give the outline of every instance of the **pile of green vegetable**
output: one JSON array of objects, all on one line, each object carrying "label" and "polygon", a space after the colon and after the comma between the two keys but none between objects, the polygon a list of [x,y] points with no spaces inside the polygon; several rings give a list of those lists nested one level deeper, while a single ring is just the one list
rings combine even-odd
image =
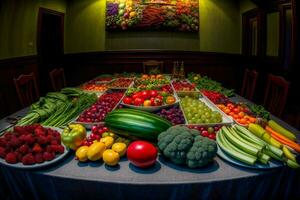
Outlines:
[{"label": "pile of green vegetable", "polygon": [[260,117],[264,119],[269,120],[270,118],[270,113],[261,105],[251,104],[247,104],[247,105],[251,111],[253,113],[258,117]]},{"label": "pile of green vegetable", "polygon": [[93,104],[97,100],[97,96],[94,94],[89,94],[85,93],[78,89],[74,88],[65,88],[58,92],[49,92],[45,97],[41,97],[38,102],[31,105],[29,113],[18,121],[17,125],[20,126],[29,125],[35,123],[40,123],[45,126],[52,126],[59,127],[64,126],[74,119],[77,116],[87,108]]},{"label": "pile of green vegetable", "polygon": [[162,153],[166,157],[176,164],[185,164],[190,168],[194,168],[201,167],[211,162],[216,155],[217,150],[217,146],[215,141],[209,139],[201,136],[197,130],[191,129],[184,126],[174,126],[161,133],[158,137],[158,146]]},{"label": "pile of green vegetable", "polygon": [[228,89],[223,87],[221,83],[218,82],[213,80],[206,76],[202,77],[199,74],[191,73],[187,75],[190,82],[197,84],[196,85],[199,90],[206,90],[218,92],[222,94],[227,97],[235,96],[234,95],[234,89]]}]

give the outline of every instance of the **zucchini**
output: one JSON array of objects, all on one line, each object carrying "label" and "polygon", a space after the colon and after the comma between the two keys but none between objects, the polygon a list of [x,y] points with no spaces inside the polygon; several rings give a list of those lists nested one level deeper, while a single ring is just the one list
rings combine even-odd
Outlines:
[{"label": "zucchini", "polygon": [[106,126],[113,131],[121,135],[128,137],[135,137],[148,140],[153,141],[157,140],[157,135],[163,132],[173,125],[169,121],[158,116],[154,114],[138,110],[130,109],[124,108],[126,109],[118,109],[111,112],[105,117],[104,121]]}]

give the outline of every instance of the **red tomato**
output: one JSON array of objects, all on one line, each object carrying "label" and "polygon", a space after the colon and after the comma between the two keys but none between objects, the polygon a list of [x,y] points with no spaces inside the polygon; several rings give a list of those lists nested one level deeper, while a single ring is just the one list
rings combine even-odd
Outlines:
[{"label": "red tomato", "polygon": [[151,90],[150,93],[151,98],[152,97],[156,97],[158,94],[159,93],[155,90]]},{"label": "red tomato", "polygon": [[155,106],[155,98],[153,97],[150,98],[151,106]]},{"label": "red tomato", "polygon": [[138,98],[138,93],[134,93],[132,96],[133,100],[134,99]]},{"label": "red tomato", "polygon": [[136,142],[132,142],[128,147],[127,152],[127,157],[130,162],[134,165],[138,167],[144,168],[149,167],[155,164],[157,157],[158,152],[155,146],[152,144],[148,142],[144,141],[134,141]]},{"label": "red tomato", "polygon": [[141,97],[144,99],[148,99],[150,95],[149,92],[150,91],[144,91],[141,93]]},{"label": "red tomato", "polygon": [[240,109],[238,108],[234,108],[233,111],[236,115],[237,114],[240,112]]},{"label": "red tomato", "polygon": [[157,95],[157,98],[161,99],[162,100],[163,100],[163,96],[161,95]]},{"label": "red tomato", "polygon": [[136,97],[138,98],[134,99],[134,104],[135,106],[139,106],[143,104],[144,100],[142,98]]},{"label": "red tomato", "polygon": [[158,98],[155,98],[154,101],[154,105],[157,106],[161,106],[162,104],[162,99]]},{"label": "red tomato", "polygon": [[128,97],[125,97],[123,101],[125,104],[132,104],[132,100],[133,102],[132,98]]}]

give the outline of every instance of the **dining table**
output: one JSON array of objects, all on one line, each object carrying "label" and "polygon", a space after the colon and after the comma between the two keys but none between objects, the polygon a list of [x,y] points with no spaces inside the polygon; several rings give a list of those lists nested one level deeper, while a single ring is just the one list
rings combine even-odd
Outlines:
[{"label": "dining table", "polygon": [[[9,167],[4,165],[0,165],[0,199],[26,199],[61,200],[70,199],[74,200],[95,199],[151,199],[155,200],[162,199],[166,200],[177,199],[181,200],[188,199],[300,199],[300,170],[295,170],[283,165],[278,166],[274,168],[262,169],[252,169],[238,166],[223,159],[217,156],[213,162],[201,168],[195,169],[191,169],[171,163],[162,156],[159,156],[155,165],[151,168],[143,169],[136,167],[129,162],[126,158],[122,158],[117,166],[111,167],[105,165],[102,161],[92,162],[79,162],[75,159],[74,152],[70,151],[63,159],[46,167],[33,169],[24,169]],[[29,108],[24,108],[0,121],[0,130],[8,129],[11,125],[7,119],[22,117],[28,112]],[[275,116],[270,117],[274,120],[297,135],[299,141],[300,132]],[[236,94],[231,100],[237,102],[245,102],[252,103],[246,99]]]}]

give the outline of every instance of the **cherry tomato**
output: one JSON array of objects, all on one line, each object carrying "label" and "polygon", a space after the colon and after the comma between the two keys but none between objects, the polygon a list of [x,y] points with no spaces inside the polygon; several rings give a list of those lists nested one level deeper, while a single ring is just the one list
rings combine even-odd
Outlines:
[{"label": "cherry tomato", "polygon": [[234,108],[233,111],[236,115],[237,114],[240,112],[240,109],[238,108]]},{"label": "cherry tomato", "polygon": [[125,104],[132,104],[132,100],[133,102],[132,98],[128,97],[125,97],[123,101]]},{"label": "cherry tomato", "polygon": [[143,91],[141,94],[141,97],[144,99],[148,99],[150,95],[149,92],[150,94],[150,92],[146,90],[147,91]]},{"label": "cherry tomato", "polygon": [[161,106],[162,104],[162,99],[158,98],[155,98],[154,101],[154,105],[157,106]]},{"label": "cherry tomato", "polygon": [[134,104],[135,106],[139,106],[143,104],[144,100],[142,98],[136,97],[138,98],[134,99]]},{"label": "cherry tomato", "polygon": [[152,97],[156,97],[158,94],[159,93],[155,90],[151,90],[150,93],[151,98]]},{"label": "cherry tomato", "polygon": [[135,99],[139,97],[138,94],[139,93],[135,93],[132,95],[132,99]]},{"label": "cherry tomato", "polygon": [[216,139],[216,135],[214,134],[210,134],[209,133],[208,138],[214,140]]},{"label": "cherry tomato", "polygon": [[151,106],[155,106],[155,98],[153,97],[150,98]]},{"label": "cherry tomato", "polygon": [[176,100],[175,97],[171,96],[168,96],[166,99],[166,103],[169,104],[174,104]]},{"label": "cherry tomato", "polygon": [[157,95],[157,98],[161,99],[162,100],[163,100],[163,96],[161,95]]},{"label": "cherry tomato", "polygon": [[242,118],[246,115],[245,114],[244,112],[239,112],[239,114],[238,114],[240,118]]},{"label": "cherry tomato", "polygon": [[201,135],[204,137],[208,137],[209,135],[208,131],[204,130],[205,131],[202,131]]}]

